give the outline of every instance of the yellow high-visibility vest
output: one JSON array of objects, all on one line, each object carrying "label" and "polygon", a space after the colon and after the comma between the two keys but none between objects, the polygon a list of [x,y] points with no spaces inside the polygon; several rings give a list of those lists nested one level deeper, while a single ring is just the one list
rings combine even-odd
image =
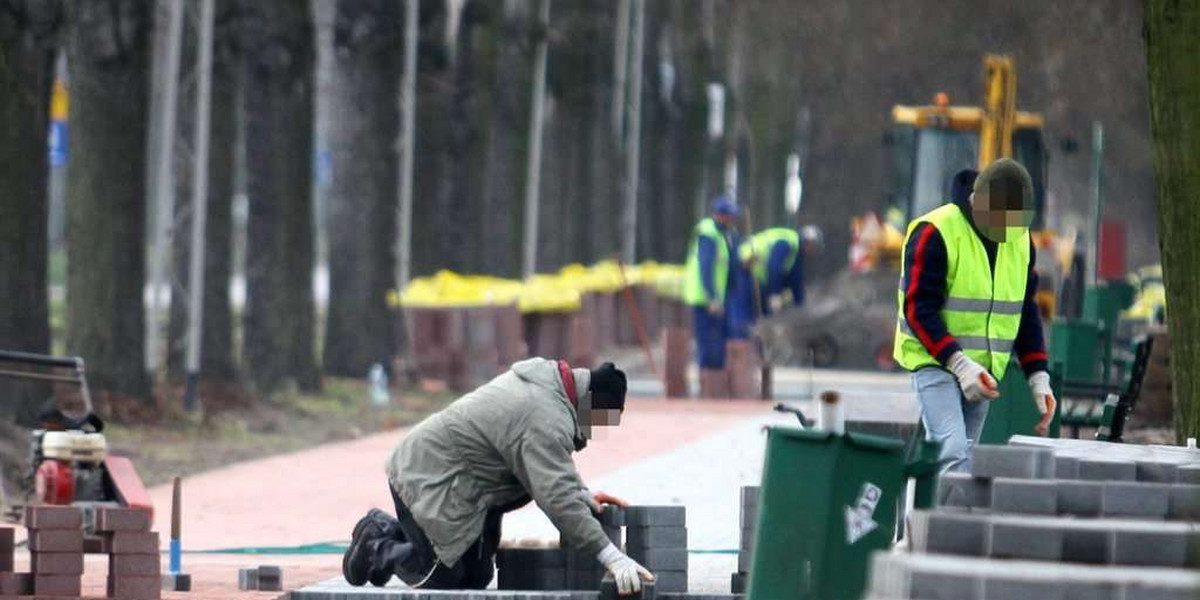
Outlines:
[{"label": "yellow high-visibility vest", "polygon": [[744,262],[752,258],[756,259],[751,271],[760,284],[764,284],[768,281],[767,263],[771,250],[777,243],[782,241],[788,244],[789,252],[782,266],[784,273],[790,272],[799,254],[800,246],[799,232],[795,229],[783,227],[778,227],[765,230],[752,236],[739,247],[739,258]]},{"label": "yellow high-visibility vest", "polygon": [[[686,264],[683,297],[685,303],[695,306],[705,306],[712,299],[723,303],[725,296],[729,270],[729,248],[724,236],[712,218],[704,218],[696,225],[690,245]],[[709,298],[702,280],[698,254],[698,242],[701,237],[711,239],[716,248],[715,260],[713,270],[715,298]]]},{"label": "yellow high-visibility vest", "polygon": [[[913,221],[908,228],[907,237],[911,236],[918,223],[930,223],[944,240],[947,252],[947,299],[940,313],[949,331],[963,349],[964,354],[987,369],[997,381],[1003,379],[1020,325],[1030,262],[1030,237],[1028,231],[1007,242],[998,244],[995,268],[991,268],[986,250],[963,211],[955,204],[946,204]],[[913,371],[925,366],[939,365],[910,328],[904,314],[904,288],[898,291],[898,320],[894,343],[893,357],[903,368]],[[901,283],[906,274],[902,272]]]}]

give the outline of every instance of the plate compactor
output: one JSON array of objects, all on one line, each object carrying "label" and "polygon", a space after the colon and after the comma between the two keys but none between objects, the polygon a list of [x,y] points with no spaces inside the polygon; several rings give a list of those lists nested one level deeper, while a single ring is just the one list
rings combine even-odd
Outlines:
[{"label": "plate compactor", "polygon": [[[143,482],[128,458],[109,454],[103,421],[94,413],[82,358],[52,356],[0,350],[0,377],[55,383],[56,395],[47,402],[38,418],[38,427],[31,435],[31,466],[27,480],[27,503],[37,505],[70,505],[83,509],[86,529],[90,534],[95,508],[115,506],[144,509],[153,512],[153,507]],[[64,412],[62,395],[73,395],[79,410]]]}]

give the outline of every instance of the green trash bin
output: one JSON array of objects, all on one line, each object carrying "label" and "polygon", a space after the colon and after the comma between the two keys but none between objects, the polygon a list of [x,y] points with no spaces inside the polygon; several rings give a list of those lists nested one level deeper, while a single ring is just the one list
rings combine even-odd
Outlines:
[{"label": "green trash bin", "polygon": [[863,593],[871,553],[891,546],[895,536],[897,506],[903,496],[907,478],[904,441],[855,433],[837,435],[824,431],[770,426],[760,496],[748,600],[810,599],[815,600],[857,600]]}]

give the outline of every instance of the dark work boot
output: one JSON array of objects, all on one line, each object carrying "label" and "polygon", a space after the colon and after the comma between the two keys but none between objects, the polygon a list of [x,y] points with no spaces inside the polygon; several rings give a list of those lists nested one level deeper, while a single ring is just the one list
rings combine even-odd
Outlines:
[{"label": "dark work boot", "polygon": [[362,586],[368,581],[371,570],[373,557],[377,541],[385,536],[388,528],[381,524],[376,513],[383,514],[379,509],[371,509],[356,525],[353,531],[351,541],[343,557],[342,567],[343,575],[347,582],[354,586]]},{"label": "dark work boot", "polygon": [[368,576],[372,584],[378,587],[384,587],[394,573],[397,577],[402,574],[409,579],[414,574],[419,573],[414,556],[414,545],[392,537],[379,540],[374,546],[374,559]]}]

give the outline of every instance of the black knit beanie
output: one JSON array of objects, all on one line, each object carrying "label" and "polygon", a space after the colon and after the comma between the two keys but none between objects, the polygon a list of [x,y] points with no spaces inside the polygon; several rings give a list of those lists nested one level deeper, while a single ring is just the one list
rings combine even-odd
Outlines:
[{"label": "black knit beanie", "polygon": [[591,370],[589,389],[592,394],[592,408],[596,410],[615,409],[623,412],[627,387],[627,380],[624,372],[616,368],[612,362],[606,362]]}]

